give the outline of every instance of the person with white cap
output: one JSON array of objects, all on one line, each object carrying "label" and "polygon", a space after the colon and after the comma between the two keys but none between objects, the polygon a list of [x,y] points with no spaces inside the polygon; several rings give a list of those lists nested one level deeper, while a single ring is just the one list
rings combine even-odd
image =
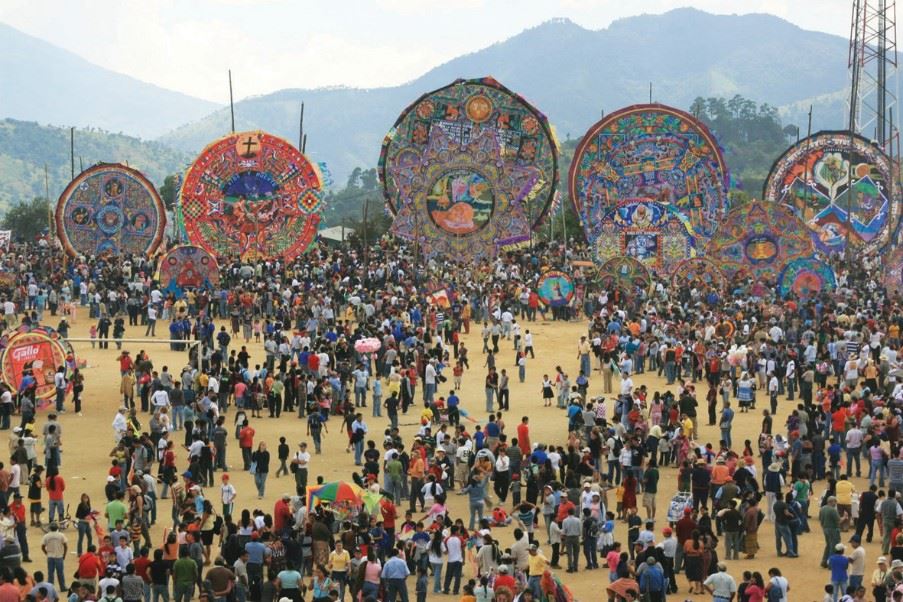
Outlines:
[{"label": "person with white cap", "polygon": [[845,592],[848,581],[848,569],[850,565],[850,559],[845,554],[845,547],[841,542],[835,545],[834,552],[830,557],[828,561],[828,565],[831,571],[831,584],[833,587],[833,596],[834,602],[838,602],[840,598]]},{"label": "person with white cap", "polygon": [[888,567],[886,556],[880,556],[876,562],[877,568],[873,571],[871,579],[872,593],[875,598],[876,602],[883,602],[886,598],[886,587],[885,582],[890,573]]}]

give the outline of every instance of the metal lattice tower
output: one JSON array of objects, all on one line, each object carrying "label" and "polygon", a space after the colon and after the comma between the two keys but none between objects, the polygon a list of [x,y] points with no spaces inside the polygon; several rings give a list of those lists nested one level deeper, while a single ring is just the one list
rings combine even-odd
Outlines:
[{"label": "metal lattice tower", "polygon": [[897,98],[898,92],[895,0],[853,0],[848,63],[851,81],[851,93],[849,103],[849,129],[875,141],[892,157],[897,155],[894,151],[897,138]]}]

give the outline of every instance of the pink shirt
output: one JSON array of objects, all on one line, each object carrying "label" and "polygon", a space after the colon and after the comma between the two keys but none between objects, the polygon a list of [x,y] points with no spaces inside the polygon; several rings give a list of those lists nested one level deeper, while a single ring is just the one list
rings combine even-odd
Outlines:
[{"label": "pink shirt", "polygon": [[617,567],[620,560],[620,552],[612,550],[613,551],[609,551],[606,557],[607,564],[610,571],[616,571]]},{"label": "pink shirt", "polygon": [[380,583],[381,573],[382,568],[381,563],[378,561],[368,561],[365,567],[364,580],[371,583],[378,584]]}]

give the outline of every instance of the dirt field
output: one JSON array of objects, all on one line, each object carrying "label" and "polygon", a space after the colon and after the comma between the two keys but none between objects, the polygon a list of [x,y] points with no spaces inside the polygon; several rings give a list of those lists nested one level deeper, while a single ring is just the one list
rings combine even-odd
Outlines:
[{"label": "dirt field", "polygon": [[[73,514],[81,492],[89,493],[97,508],[104,501],[103,488],[113,442],[111,423],[119,403],[119,376],[115,344],[107,350],[92,349],[89,343],[75,344],[78,356],[87,360],[83,417],[70,411],[62,416],[63,432],[62,473],[67,482],[66,499]],[[511,410],[505,418],[511,433],[522,415],[530,415],[532,441],[559,442],[565,440],[567,423],[562,410],[542,407],[540,384],[543,373],[554,374],[554,367],[560,364],[573,376],[577,374],[576,341],[585,328],[583,323],[534,323],[526,325],[534,334],[537,359],[528,361],[526,383],[518,383],[511,342],[503,342],[497,365],[508,369],[511,379]],[[816,522],[811,533],[801,537],[800,559],[776,558],[771,523],[764,522],[758,538],[762,549],[754,561],[728,561],[729,572],[738,580],[743,570],[758,570],[764,575],[771,566],[779,566],[791,582],[790,601],[822,601],[824,583],[829,581],[829,573],[818,566],[824,542]],[[315,457],[311,464],[310,481],[320,474],[328,481],[347,478],[353,467],[352,455],[345,452],[346,436],[331,420],[329,434],[324,434],[324,455]],[[251,476],[238,470],[230,471],[239,496],[235,507],[260,507],[269,513],[280,495],[295,489],[291,475],[276,479],[274,466],[267,484],[267,499],[258,503]],[[471,352],[472,369],[465,375],[461,403],[475,418],[484,419],[483,375],[481,346],[478,331],[464,338]],[[279,435],[286,435],[292,447],[305,437],[305,423],[284,415],[280,420],[262,418],[251,422],[257,432],[256,441],[267,441],[274,457]],[[580,601],[602,600],[608,579],[605,569],[561,576]],[[156,367],[167,365],[177,374],[186,361],[186,354],[171,352],[166,344],[125,344],[135,354],[141,347],[149,351]],[[759,431],[759,413],[736,414],[733,437],[738,446],[747,438],[755,441]],[[669,499],[676,488],[676,470],[663,469],[658,498],[659,514],[663,516]],[[33,551],[30,570],[47,569],[39,547],[40,529],[30,528],[29,541]],[[874,544],[866,544],[867,556],[866,585],[880,553],[879,537]],[[158,512],[159,522],[152,532],[156,546],[171,505],[164,499]],[[652,391],[665,389],[664,381],[648,374],[638,376],[634,385],[646,384]],[[453,516],[467,516],[466,497],[453,495],[449,497]],[[84,312],[72,327],[72,337],[87,337],[89,325]],[[68,529],[71,554],[65,568],[67,576],[75,570],[75,529]],[[240,455],[235,440],[229,440],[228,465],[240,467]],[[701,439],[718,441],[717,427],[704,427],[705,419],[700,416]],[[669,599],[710,599],[688,596],[686,579],[679,577],[680,593]],[[388,419],[372,419],[366,414],[371,433],[381,432]],[[510,529],[496,529],[495,534],[505,546],[511,541]],[[262,345],[251,345],[252,362],[263,359]],[[590,394],[601,394],[601,377],[591,380]],[[144,328],[129,328],[125,337],[143,338]],[[626,542],[626,526],[618,524],[615,539]],[[402,428],[408,442],[416,427],[412,423]],[[791,404],[782,400],[779,415],[785,417]],[[167,324],[158,324],[158,339],[167,335]],[[868,485],[865,479],[853,480],[860,491]],[[178,467],[186,466],[184,451],[178,455]],[[816,484],[816,496],[824,489],[824,483]],[[657,534],[665,524],[661,518],[656,525]],[[46,413],[38,415],[39,428]],[[57,318],[50,318],[47,323],[55,326]],[[817,514],[816,503],[809,513]],[[552,550],[542,547],[548,557]],[[218,503],[218,493],[211,498]]]}]

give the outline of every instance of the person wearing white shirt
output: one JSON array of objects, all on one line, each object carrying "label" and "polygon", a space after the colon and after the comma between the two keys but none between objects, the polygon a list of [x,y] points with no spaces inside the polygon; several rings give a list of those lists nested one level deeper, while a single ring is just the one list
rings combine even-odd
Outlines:
[{"label": "person wearing white shirt", "polygon": [[428,404],[432,404],[436,388],[436,381],[437,373],[435,365],[435,360],[431,360],[425,367],[424,376],[424,401]]},{"label": "person wearing white shirt", "polygon": [[152,405],[156,408],[168,407],[170,405],[169,396],[165,389],[161,388],[154,392],[152,396]]},{"label": "person wearing white shirt", "polygon": [[622,375],[620,387],[620,394],[623,396],[632,396],[633,385],[633,381],[630,377],[628,372],[622,372]]}]

